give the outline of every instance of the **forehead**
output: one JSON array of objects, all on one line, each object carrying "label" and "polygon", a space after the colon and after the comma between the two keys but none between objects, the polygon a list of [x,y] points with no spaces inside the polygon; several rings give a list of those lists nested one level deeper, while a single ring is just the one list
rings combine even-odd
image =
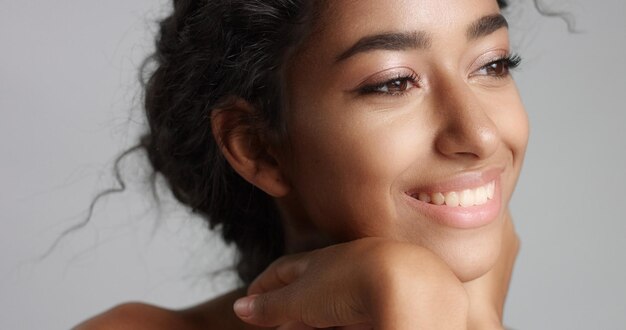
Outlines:
[{"label": "forehead", "polygon": [[309,39],[310,43],[329,51],[338,49],[354,42],[364,36],[384,32],[425,31],[435,39],[446,39],[454,35],[460,35],[464,36],[467,26],[476,20],[486,15],[499,13],[499,7],[496,0],[330,0],[318,2],[317,12],[314,32]]}]

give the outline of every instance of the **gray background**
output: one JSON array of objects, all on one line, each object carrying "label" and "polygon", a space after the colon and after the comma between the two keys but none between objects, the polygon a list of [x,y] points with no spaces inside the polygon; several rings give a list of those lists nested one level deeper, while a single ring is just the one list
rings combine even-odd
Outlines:
[{"label": "gray background", "polygon": [[[0,329],[65,329],[85,318],[122,301],[139,300],[175,308],[197,303],[233,286],[227,274],[216,272],[225,267],[231,252],[165,195],[159,211],[140,178],[145,174],[139,158],[130,158],[123,168],[130,187],[126,193],[109,197],[96,207],[94,217],[86,227],[66,237],[47,258],[39,258],[65,229],[82,220],[95,193],[114,184],[110,170],[114,156],[135,140],[143,122],[139,108],[140,96],[135,70],[151,49],[154,19],[163,15],[165,0],[52,1],[36,0],[0,0],[0,255]],[[553,6],[573,13],[583,34],[569,34],[561,20],[540,17],[527,1],[513,8],[510,17],[516,49],[524,56],[524,64],[516,77],[530,117],[532,128],[526,163],[512,206],[517,227],[523,241],[506,309],[506,323],[517,329],[626,329],[626,129],[626,0],[550,2]]]}]

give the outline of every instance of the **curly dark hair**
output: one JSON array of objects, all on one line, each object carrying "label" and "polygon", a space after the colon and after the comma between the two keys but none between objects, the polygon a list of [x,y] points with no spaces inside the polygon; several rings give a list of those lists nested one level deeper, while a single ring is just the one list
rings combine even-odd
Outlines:
[{"label": "curly dark hair", "polygon": [[[271,197],[242,178],[233,170],[223,156],[211,130],[211,111],[235,97],[245,100],[256,107],[257,113],[246,120],[255,127],[277,131],[281,129],[281,87],[283,83],[280,73],[290,54],[305,37],[314,15],[313,0],[174,0],[173,12],[160,22],[160,29],[156,42],[156,52],[148,59],[155,68],[145,84],[145,108],[149,129],[141,138],[140,145],[146,152],[155,172],[163,176],[175,197],[208,222],[211,228],[218,228],[226,243],[234,243],[239,253],[236,270],[243,283],[249,283],[274,260],[284,253],[283,227],[276,207]],[[503,0],[498,0],[499,7],[506,8],[507,2]]]},{"label": "curly dark hair", "polygon": [[246,119],[249,125],[259,129],[280,130],[281,86],[280,72],[288,52],[302,39],[311,14],[310,1],[296,0],[214,0],[208,1],[186,0],[174,0],[173,13],[160,22],[160,31],[156,41],[156,51],[149,59],[156,68],[145,85],[145,110],[150,130],[141,137],[140,145],[144,148],[155,171],[165,178],[175,197],[208,222],[211,228],[218,227],[224,241],[235,244],[239,253],[236,273],[247,284],[273,260],[283,254],[283,228],[273,200],[266,194],[240,177],[230,166],[223,156],[213,136],[211,126],[211,111],[235,97],[245,100],[256,107],[257,113]]}]

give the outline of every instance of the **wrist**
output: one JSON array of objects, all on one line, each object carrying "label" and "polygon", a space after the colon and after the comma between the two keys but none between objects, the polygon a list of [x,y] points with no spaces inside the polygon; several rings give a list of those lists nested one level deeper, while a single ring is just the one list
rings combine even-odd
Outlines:
[{"label": "wrist", "polygon": [[462,284],[446,264],[430,251],[419,247],[407,244],[394,246],[391,253],[385,253],[384,263],[378,265],[378,275],[375,283],[370,283],[370,296],[367,313],[371,316],[371,321],[375,329],[466,329],[470,308],[470,299]]}]

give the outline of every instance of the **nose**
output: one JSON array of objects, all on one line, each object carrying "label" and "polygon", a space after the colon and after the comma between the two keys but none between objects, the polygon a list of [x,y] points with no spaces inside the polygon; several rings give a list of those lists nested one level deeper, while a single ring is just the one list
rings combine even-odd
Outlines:
[{"label": "nose", "polygon": [[449,84],[446,88],[442,88],[437,96],[437,110],[439,126],[436,134],[435,147],[443,155],[449,158],[460,159],[487,159],[496,152],[500,142],[500,137],[497,127],[488,115],[485,106],[487,106],[472,89],[469,85],[464,82]]}]

